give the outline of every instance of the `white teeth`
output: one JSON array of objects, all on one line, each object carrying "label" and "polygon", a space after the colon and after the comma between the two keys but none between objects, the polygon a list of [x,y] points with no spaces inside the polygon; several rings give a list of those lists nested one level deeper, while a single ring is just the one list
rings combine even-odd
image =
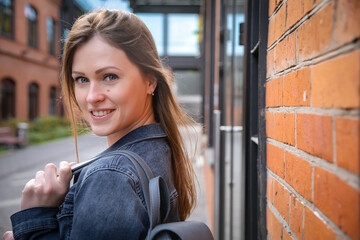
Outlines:
[{"label": "white teeth", "polygon": [[101,117],[106,115],[110,113],[110,110],[105,110],[107,111],[92,111],[92,114],[97,117]]}]

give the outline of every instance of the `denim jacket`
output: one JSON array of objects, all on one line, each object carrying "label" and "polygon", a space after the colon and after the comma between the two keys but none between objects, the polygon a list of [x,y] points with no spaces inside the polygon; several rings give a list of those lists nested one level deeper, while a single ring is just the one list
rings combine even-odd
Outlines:
[{"label": "denim jacket", "polygon": [[[106,239],[145,239],[149,226],[149,220],[144,198],[136,169],[126,157],[121,155],[113,155],[100,158],[91,164],[83,168],[76,181],[71,187],[60,207],[35,207],[20,211],[11,216],[12,225],[15,239]],[[133,151],[143,158],[149,165],[155,176],[161,175],[168,185],[170,197],[171,209],[167,222],[178,221],[177,198],[177,193],[174,186],[171,168],[171,150],[168,144],[166,135],[159,123],[139,127],[129,133],[103,152],[100,156],[119,149]]]}]

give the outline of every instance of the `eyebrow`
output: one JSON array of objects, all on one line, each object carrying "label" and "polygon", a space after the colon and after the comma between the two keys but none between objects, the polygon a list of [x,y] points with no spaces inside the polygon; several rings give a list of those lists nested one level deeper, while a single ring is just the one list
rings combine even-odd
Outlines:
[{"label": "eyebrow", "polygon": [[[111,68],[115,69],[120,70],[120,69],[114,66],[107,66],[102,68],[101,68],[95,71],[95,74],[98,74],[103,71],[107,69],[113,69]],[[84,73],[76,71],[72,71],[72,74],[85,75]]]}]

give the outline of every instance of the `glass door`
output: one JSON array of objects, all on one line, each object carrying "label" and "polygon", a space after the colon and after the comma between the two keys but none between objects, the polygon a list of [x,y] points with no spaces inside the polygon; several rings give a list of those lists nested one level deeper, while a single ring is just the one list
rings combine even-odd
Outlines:
[{"label": "glass door", "polygon": [[240,23],[245,22],[244,7],[244,0],[224,0],[222,3],[221,16],[221,47],[220,58],[221,62],[220,77],[220,98],[219,105],[220,119],[219,136],[220,140],[219,165],[220,176],[217,180],[221,190],[219,193],[219,216],[216,238],[228,240],[237,239],[244,239],[244,180],[244,162],[242,158],[242,149],[243,89],[243,65],[244,47],[240,45]]}]

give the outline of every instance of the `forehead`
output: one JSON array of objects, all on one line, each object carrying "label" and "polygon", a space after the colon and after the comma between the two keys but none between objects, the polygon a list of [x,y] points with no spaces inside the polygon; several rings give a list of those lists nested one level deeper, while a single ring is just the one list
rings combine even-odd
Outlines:
[{"label": "forehead", "polygon": [[100,68],[106,65],[115,65],[122,68],[127,69],[138,68],[127,56],[125,52],[121,49],[114,46],[110,44],[100,36],[94,36],[93,38],[81,45],[77,48],[74,54],[72,66],[72,70],[83,70],[87,68]]}]

